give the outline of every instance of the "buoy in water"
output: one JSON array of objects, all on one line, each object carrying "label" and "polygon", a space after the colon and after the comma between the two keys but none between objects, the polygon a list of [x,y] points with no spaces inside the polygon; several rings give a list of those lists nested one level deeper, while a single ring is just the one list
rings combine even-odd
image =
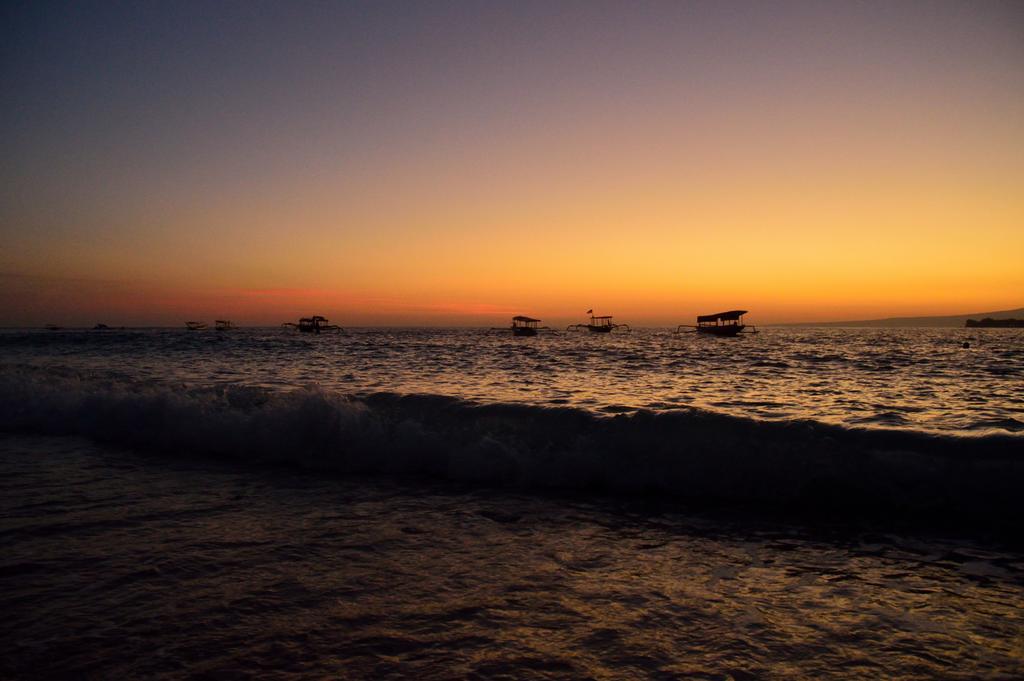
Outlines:
[{"label": "buoy in water", "polygon": [[966,341],[962,343],[962,348],[966,348],[964,349],[970,348],[970,343]]}]

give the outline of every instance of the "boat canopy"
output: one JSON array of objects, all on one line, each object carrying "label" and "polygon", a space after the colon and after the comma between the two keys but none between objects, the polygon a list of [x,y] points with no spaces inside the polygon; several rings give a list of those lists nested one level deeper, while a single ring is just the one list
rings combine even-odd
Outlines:
[{"label": "boat canopy", "polygon": [[721,321],[738,321],[742,315],[747,314],[747,311],[743,310],[733,310],[709,315],[702,315],[697,317],[697,323],[713,323]]},{"label": "boat canopy", "polygon": [[590,318],[595,319],[609,319],[614,318],[610,315],[606,315],[608,316],[593,316]]},{"label": "boat canopy", "polygon": [[524,316],[518,315],[513,317],[513,321],[524,322],[539,322],[542,320]]}]

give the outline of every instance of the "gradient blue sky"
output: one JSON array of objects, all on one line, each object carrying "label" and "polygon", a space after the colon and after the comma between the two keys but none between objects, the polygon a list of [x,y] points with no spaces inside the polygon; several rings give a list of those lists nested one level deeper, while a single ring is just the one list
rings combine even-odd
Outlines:
[{"label": "gradient blue sky", "polygon": [[0,154],[0,324],[179,323],[181,317],[230,316],[249,323],[268,323],[320,310],[351,323],[486,323],[518,311],[563,319],[595,306],[642,323],[671,323],[722,307],[750,307],[765,321],[958,312],[1020,306],[1024,289],[1024,2],[554,3],[313,3],[13,3],[2,6]]}]

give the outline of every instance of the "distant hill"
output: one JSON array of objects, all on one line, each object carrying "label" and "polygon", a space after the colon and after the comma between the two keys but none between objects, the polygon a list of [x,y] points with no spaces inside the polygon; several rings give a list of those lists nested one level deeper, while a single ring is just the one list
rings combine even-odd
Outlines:
[{"label": "distant hill", "polygon": [[814,326],[837,327],[964,327],[967,319],[1002,318],[1024,318],[1024,307],[1010,310],[981,312],[948,316],[898,317],[868,320],[785,324],[781,326]]}]

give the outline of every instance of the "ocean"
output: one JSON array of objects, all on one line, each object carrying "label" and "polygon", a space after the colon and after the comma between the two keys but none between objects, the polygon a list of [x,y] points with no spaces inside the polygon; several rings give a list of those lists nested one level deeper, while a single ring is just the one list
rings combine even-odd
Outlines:
[{"label": "ocean", "polygon": [[769,327],[754,335],[724,339],[652,329],[609,335],[564,333],[525,338],[474,329],[358,329],[316,336],[282,329],[50,331],[0,330],[0,678],[338,677],[355,678],[1007,678],[1024,676],[1024,545],[1018,537],[1024,468],[1024,334],[1012,329],[834,329]]}]

